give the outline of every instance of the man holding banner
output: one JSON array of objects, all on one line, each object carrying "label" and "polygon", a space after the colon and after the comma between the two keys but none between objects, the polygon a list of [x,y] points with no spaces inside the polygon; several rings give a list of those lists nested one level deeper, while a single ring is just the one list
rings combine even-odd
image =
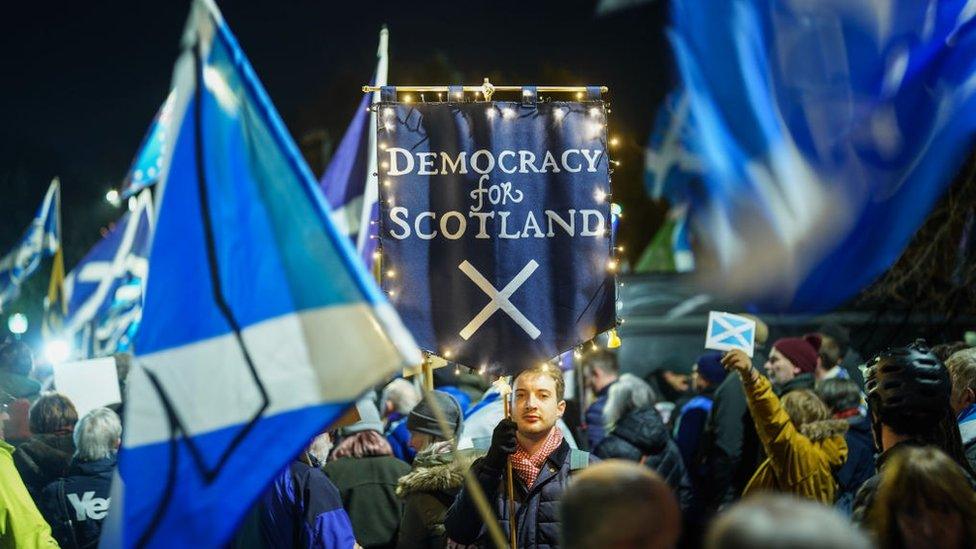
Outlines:
[{"label": "man holding banner", "polygon": [[[510,535],[512,519],[504,485],[506,461],[511,460],[514,476],[516,538],[518,547],[554,547],[559,545],[560,520],[556,512],[558,501],[568,482],[572,472],[586,467],[594,459],[587,452],[571,449],[555,423],[565,412],[564,383],[561,372],[549,363],[523,370],[515,379],[512,418],[504,418],[494,430],[487,455],[471,464],[473,473],[495,511],[503,529]],[[476,508],[468,487],[463,487],[447,514],[445,524],[447,536],[456,543],[470,544],[487,537],[484,523]]]}]

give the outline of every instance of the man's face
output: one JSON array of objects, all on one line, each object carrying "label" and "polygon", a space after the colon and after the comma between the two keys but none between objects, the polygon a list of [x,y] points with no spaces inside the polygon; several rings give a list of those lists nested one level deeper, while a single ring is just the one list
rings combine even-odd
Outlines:
[{"label": "man's face", "polygon": [[769,357],[764,366],[770,379],[775,383],[782,384],[792,380],[799,372],[798,368],[774,347],[770,352]]},{"label": "man's face", "polygon": [[562,417],[566,405],[565,401],[558,398],[556,392],[556,381],[548,375],[537,373],[525,373],[516,378],[514,390],[515,401],[513,411],[513,418],[517,425],[519,433],[529,438],[536,438],[547,435],[558,419]]}]

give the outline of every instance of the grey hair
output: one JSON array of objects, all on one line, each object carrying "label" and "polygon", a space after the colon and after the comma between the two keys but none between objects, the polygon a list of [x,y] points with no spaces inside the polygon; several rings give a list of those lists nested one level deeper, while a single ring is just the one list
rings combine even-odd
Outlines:
[{"label": "grey hair", "polygon": [[74,456],[77,461],[90,462],[115,456],[121,436],[122,429],[121,422],[117,414],[109,408],[101,407],[92,410],[79,420],[75,427],[73,434],[73,439],[76,449]]},{"label": "grey hair", "polygon": [[655,405],[658,399],[653,388],[643,380],[630,373],[624,373],[608,389],[606,404],[603,411],[603,417],[605,425],[608,431],[612,429],[619,420],[636,410],[651,408]]},{"label": "grey hair", "polygon": [[828,549],[839,547],[854,549],[868,549],[872,546],[866,535],[833,509],[808,500],[802,500],[794,496],[767,493],[748,498],[735,504],[716,519],[706,535],[705,544],[706,549],[743,549],[755,547],[770,549]]},{"label": "grey hair", "polygon": [[381,415],[385,414],[385,408],[388,401],[393,403],[394,411],[402,415],[408,414],[421,400],[421,396],[420,392],[409,380],[398,378],[393,380],[384,387],[380,400],[379,405]]}]

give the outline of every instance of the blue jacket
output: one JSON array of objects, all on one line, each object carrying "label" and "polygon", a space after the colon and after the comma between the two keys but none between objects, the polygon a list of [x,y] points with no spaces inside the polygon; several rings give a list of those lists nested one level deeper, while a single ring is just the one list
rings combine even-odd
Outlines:
[{"label": "blue jacket", "polygon": [[116,464],[115,456],[91,462],[72,461],[66,478],[57,480],[47,485],[41,493],[40,508],[44,517],[52,527],[52,534],[61,546],[67,548],[97,547],[103,520],[108,513],[111,502],[110,493],[112,474]]},{"label": "blue jacket", "polygon": [[343,508],[341,498],[336,488],[323,472],[302,462],[294,461],[274,481],[245,519],[233,546],[237,548],[325,548],[345,549],[353,547],[356,543],[349,517]]},{"label": "blue jacket", "polygon": [[607,403],[608,391],[611,383],[598,392],[594,401],[587,409],[585,414],[586,428],[586,432],[590,450],[594,450],[606,435],[605,422],[604,424],[603,411]]},{"label": "blue jacket", "polygon": [[[572,449],[564,439],[562,444],[551,454],[531,487],[525,486],[520,477],[515,473],[514,479],[516,507],[517,543],[520,549],[559,547],[560,523],[558,513],[559,499],[569,480],[571,472],[599,460],[585,452]],[[444,524],[448,538],[460,544],[478,543],[484,546],[491,546],[487,531],[467,488],[463,486],[446,515]],[[508,503],[504,487],[505,479],[504,471],[491,468],[482,457],[472,464],[471,470],[484,491],[488,502],[494,502],[494,510],[504,533],[508,536],[510,525]]]}]

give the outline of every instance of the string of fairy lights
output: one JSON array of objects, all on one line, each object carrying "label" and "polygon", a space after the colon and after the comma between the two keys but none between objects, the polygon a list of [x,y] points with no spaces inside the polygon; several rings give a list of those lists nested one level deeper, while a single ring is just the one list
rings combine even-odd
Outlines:
[{"label": "string of fairy lights", "polygon": [[[621,163],[611,157],[611,150],[619,144],[619,138],[609,135],[608,115],[612,112],[608,103],[601,102],[601,106],[591,106],[586,112],[591,119],[585,127],[585,136],[588,141],[603,136],[604,148],[608,163],[608,192],[598,185],[593,196],[598,204],[610,203],[610,220],[603,229],[610,247],[606,268],[613,276],[613,283],[620,287],[625,284],[616,278],[620,265],[619,254],[625,251],[623,247],[615,244],[614,227],[624,215],[619,204],[612,202],[612,184],[614,169]],[[487,119],[515,120],[519,115],[514,108],[507,106],[499,108],[491,99],[493,92],[486,79],[485,87],[479,92],[469,92],[454,90],[447,93],[449,103],[485,102]],[[395,303],[399,295],[397,289],[390,286],[399,274],[395,268],[385,265],[386,258],[383,252],[382,241],[377,234],[370,234],[369,238],[376,241],[376,248],[372,255],[374,276],[389,300]],[[596,334],[590,339],[575,346],[572,351],[574,360],[580,361],[587,353],[600,350],[599,337],[606,335],[605,348],[616,349],[622,344],[616,328],[624,323],[624,319],[615,317],[615,325],[609,331]],[[394,132],[397,126],[396,109],[385,105],[380,113],[383,129],[390,133]],[[448,364],[455,355],[451,348],[443,348],[438,352],[424,351],[425,363],[438,357]],[[559,124],[570,110],[569,105],[552,108],[552,117]],[[381,173],[372,174],[386,190],[394,185],[394,179],[387,175],[380,181]],[[409,105],[418,101],[412,93],[403,93],[399,95],[401,103]],[[381,172],[388,172],[389,163],[384,160],[377,163]],[[386,151],[389,145],[384,141],[378,141],[377,145],[378,151]],[[585,93],[577,91],[574,98],[582,103],[586,97]],[[444,102],[445,92],[436,92],[436,102]],[[483,374],[488,370],[488,364],[482,364],[476,369]],[[377,112],[380,107],[376,104],[367,107],[368,112]],[[424,93],[419,93],[419,103],[428,103]],[[394,206],[393,197],[388,197],[386,206]],[[534,94],[525,89],[522,94],[527,98]],[[561,357],[555,357],[547,363],[557,362]],[[460,373],[459,365],[455,364],[455,373]],[[375,227],[379,222],[374,220],[369,223]]]}]

